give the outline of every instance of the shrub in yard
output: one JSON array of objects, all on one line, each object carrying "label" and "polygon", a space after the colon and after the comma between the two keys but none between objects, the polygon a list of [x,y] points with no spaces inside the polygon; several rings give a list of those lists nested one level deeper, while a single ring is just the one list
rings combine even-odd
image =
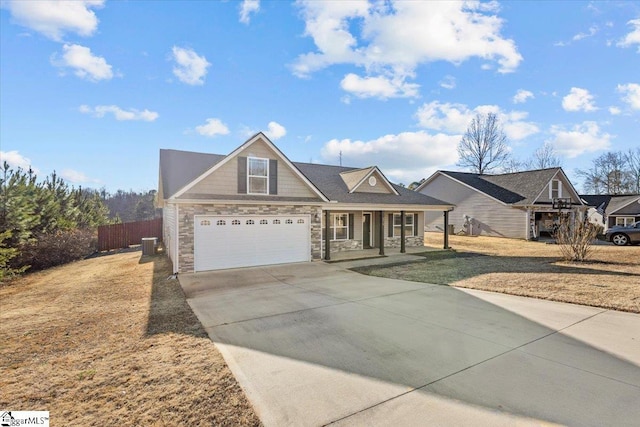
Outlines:
[{"label": "shrub in yard", "polygon": [[18,250],[14,248],[7,247],[6,241],[10,238],[11,234],[8,230],[4,232],[0,233],[0,283],[14,276],[23,272],[27,268],[13,268],[10,264],[11,260],[15,258],[18,254]]},{"label": "shrub in yard", "polygon": [[20,248],[19,254],[14,261],[17,266],[28,266],[33,270],[40,270],[74,261],[85,257],[95,251],[95,231],[87,229],[75,229],[71,230],[59,230],[54,232],[38,234],[35,238],[24,244]]},{"label": "shrub in yard", "polygon": [[594,250],[593,243],[598,233],[598,228],[592,224],[581,221],[571,221],[565,217],[560,223],[555,234],[556,241],[559,246],[563,259],[567,261],[576,261],[581,262],[586,260]]}]

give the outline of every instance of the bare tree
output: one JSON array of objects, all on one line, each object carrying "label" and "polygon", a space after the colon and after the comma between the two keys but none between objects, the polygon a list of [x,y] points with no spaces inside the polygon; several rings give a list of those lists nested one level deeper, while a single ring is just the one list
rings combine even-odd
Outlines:
[{"label": "bare tree", "polygon": [[501,171],[504,173],[514,173],[523,171],[527,169],[528,167],[526,163],[522,162],[515,158],[511,157],[502,164]]},{"label": "bare tree", "polygon": [[507,161],[510,156],[509,150],[506,144],[506,136],[501,126],[497,117],[494,113],[489,113],[485,114],[477,114],[472,121],[467,129],[458,146],[458,152],[459,158],[458,165],[467,168],[475,173],[484,174],[502,166]]},{"label": "bare tree", "polygon": [[627,160],[624,153],[620,152],[607,152],[593,160],[593,164],[590,170],[577,170],[576,173],[584,179],[583,188],[587,193],[616,195],[632,193],[632,185],[632,174],[627,165]]},{"label": "bare tree", "polygon": [[533,153],[533,157],[529,161],[525,163],[527,169],[543,169],[561,166],[561,162],[554,149],[549,143],[545,143],[544,145],[539,148]]},{"label": "bare tree", "polygon": [[625,158],[629,174],[630,182],[630,190],[636,194],[640,194],[640,148],[636,148],[635,150],[629,149],[625,154]]}]

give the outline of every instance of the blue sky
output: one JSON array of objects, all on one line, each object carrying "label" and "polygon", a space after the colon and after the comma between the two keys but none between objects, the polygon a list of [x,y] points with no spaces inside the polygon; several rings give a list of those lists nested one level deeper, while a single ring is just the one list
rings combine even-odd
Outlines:
[{"label": "blue sky", "polygon": [[14,166],[31,167],[43,177],[55,170],[73,185],[93,188],[148,190],[157,186],[159,148],[227,154],[257,131],[264,131],[291,160],[338,165],[340,151],[344,165],[360,167],[377,164],[391,180],[408,184],[441,169],[456,170],[456,145],[474,114],[493,111],[502,120],[514,158],[526,160],[546,142],[556,150],[568,175],[581,187],[574,170],[590,168],[593,159],[604,152],[640,147],[640,2],[533,2],[299,1],[226,1],[41,1],[1,1],[0,19],[0,156]]}]

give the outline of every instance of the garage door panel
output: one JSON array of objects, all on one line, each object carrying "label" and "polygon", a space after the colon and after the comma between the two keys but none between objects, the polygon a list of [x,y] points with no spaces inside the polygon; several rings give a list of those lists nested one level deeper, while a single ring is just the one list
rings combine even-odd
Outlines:
[{"label": "garage door panel", "polygon": [[287,216],[199,216],[195,217],[194,246],[195,270],[199,271],[305,261],[310,261],[310,217],[297,215]]}]

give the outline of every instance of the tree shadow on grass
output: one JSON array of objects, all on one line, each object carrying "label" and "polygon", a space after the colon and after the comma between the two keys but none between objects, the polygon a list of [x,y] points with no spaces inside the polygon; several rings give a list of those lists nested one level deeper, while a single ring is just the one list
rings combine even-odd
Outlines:
[{"label": "tree shadow on grass", "polygon": [[[408,280],[445,285],[486,274],[497,273],[570,274],[601,276],[640,277],[640,274],[595,268],[586,265],[565,263],[557,264],[558,258],[554,257],[491,256],[483,254],[467,252],[438,251],[415,254],[424,257],[425,260],[389,264],[382,266],[370,266],[356,267],[351,270],[364,274],[385,277],[401,277]],[[598,263],[599,265],[624,266],[629,265],[624,263]]]},{"label": "tree shadow on grass", "polygon": [[139,264],[153,263],[153,279],[146,333],[147,336],[168,333],[175,333],[192,335],[198,337],[207,337],[206,332],[188,304],[177,277],[172,275],[172,269],[171,262],[165,254],[149,255],[142,255]]}]

